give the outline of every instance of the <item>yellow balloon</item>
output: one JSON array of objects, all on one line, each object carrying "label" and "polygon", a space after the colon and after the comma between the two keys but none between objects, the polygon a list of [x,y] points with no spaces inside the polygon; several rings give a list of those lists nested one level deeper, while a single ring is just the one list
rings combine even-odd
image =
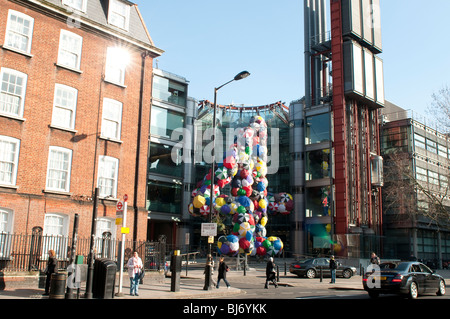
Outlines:
[{"label": "yellow balloon", "polygon": [[263,208],[264,210],[267,206],[267,200],[263,198],[264,199],[260,199],[259,203],[259,207]]},{"label": "yellow balloon", "polygon": [[199,195],[198,195],[194,197],[193,203],[195,208],[200,208],[205,205],[206,201],[206,200],[203,196]]},{"label": "yellow balloon", "polygon": [[261,218],[260,224],[264,227],[267,223],[268,220],[266,216],[265,216]]},{"label": "yellow balloon", "polygon": [[219,197],[215,199],[215,204],[220,207],[224,205],[226,202],[224,198],[220,197]]}]

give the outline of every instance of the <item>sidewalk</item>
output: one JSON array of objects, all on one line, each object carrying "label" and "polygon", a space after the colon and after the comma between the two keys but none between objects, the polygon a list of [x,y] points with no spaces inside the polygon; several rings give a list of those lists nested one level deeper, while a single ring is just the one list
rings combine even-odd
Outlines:
[{"label": "sidewalk", "polygon": [[[233,287],[227,288],[222,281],[219,290],[214,287],[209,290],[204,290],[204,278],[203,269],[197,269],[189,270],[187,277],[184,271],[181,273],[180,290],[177,292],[171,292],[171,277],[164,278],[163,282],[158,283],[143,279],[145,283],[139,286],[139,296],[131,296],[129,293],[129,280],[124,279],[122,289],[123,296],[115,296],[113,300],[132,299],[206,299],[219,298],[223,296],[239,298],[239,294],[245,294],[244,290]],[[323,278],[322,283],[318,277],[313,279],[299,278],[287,272],[286,277],[281,270],[279,285],[289,287],[320,288],[325,288],[339,290],[361,290],[363,289],[361,276],[357,275],[349,279],[338,278],[335,284],[331,285],[328,278]],[[43,289],[31,288],[13,289],[7,289],[0,292],[0,299],[48,299],[48,296],[42,296]],[[249,282],[263,285],[265,278],[265,270],[256,268],[250,268],[244,277],[242,269],[239,271],[233,270],[228,273],[227,277],[231,283],[245,280]],[[450,282],[450,270],[440,270],[436,272],[440,274],[446,279],[447,286]],[[80,299],[84,299],[84,295],[85,289],[81,289]],[[115,294],[118,290],[118,281],[116,281]],[[216,272],[213,277],[216,281]]]},{"label": "sidewalk", "polygon": [[[194,269],[188,271],[188,277],[183,271],[181,275],[180,288],[178,292],[171,292],[171,278],[168,277],[161,283],[144,279],[144,283],[139,286],[139,296],[131,296],[129,292],[130,284],[128,278],[124,277],[122,288],[122,296],[113,296],[116,300],[127,299],[204,299],[219,298],[223,296],[239,298],[239,294],[245,294],[244,290],[233,287],[228,288],[222,281],[219,289],[213,287],[209,290],[204,290],[204,275],[202,269]],[[350,279],[340,280],[334,285],[330,287],[329,278],[324,278],[322,283],[318,278],[310,280],[297,278],[290,274],[287,276],[280,272],[280,278],[279,285],[289,287],[308,287],[312,288],[320,285],[334,289],[362,289],[361,277],[357,276]],[[48,299],[48,296],[42,296],[43,289],[31,288],[13,289],[7,289],[0,292],[0,299]],[[263,285],[265,280],[265,271],[260,269],[250,268],[244,277],[243,271],[232,270],[228,273],[227,277],[231,283],[244,280]],[[84,299],[84,287],[81,288],[80,299]],[[118,292],[118,281],[116,281],[115,294]],[[212,279],[216,280],[216,274],[214,274]]]}]

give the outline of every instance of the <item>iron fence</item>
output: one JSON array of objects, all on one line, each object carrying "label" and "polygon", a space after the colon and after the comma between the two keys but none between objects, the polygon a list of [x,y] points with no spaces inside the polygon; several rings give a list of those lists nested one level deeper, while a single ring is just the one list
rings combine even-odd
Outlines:
[{"label": "iron fence", "polygon": [[[0,271],[6,272],[21,271],[42,271],[46,266],[48,258],[48,251],[51,250],[55,251],[59,269],[66,269],[69,264],[76,258],[77,262],[87,263],[90,254],[91,242],[91,238],[76,238],[74,248],[73,238],[61,236],[49,236],[38,233],[28,234],[22,234],[0,233]],[[165,239],[163,238],[156,242],[127,240],[123,242],[124,248],[124,261],[126,263],[136,250],[142,259],[146,270],[157,270],[164,269],[166,257],[166,246]],[[93,252],[94,258],[105,258],[113,260],[117,263],[120,259],[122,241],[104,235],[103,238],[94,238]],[[72,249],[75,253],[72,259]]]}]

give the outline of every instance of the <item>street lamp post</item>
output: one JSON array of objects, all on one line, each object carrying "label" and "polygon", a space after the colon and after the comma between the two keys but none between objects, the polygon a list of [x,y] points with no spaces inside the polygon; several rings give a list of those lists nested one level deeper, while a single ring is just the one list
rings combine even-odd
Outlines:
[{"label": "street lamp post", "polygon": [[[214,207],[214,188],[215,166],[215,141],[216,119],[217,97],[217,93],[219,89],[232,82],[240,80],[246,78],[251,74],[247,71],[243,71],[239,73],[231,80],[214,89],[213,119],[212,126],[213,130],[212,135],[212,149],[211,168],[210,177],[211,181],[210,188],[210,199],[209,220],[210,224],[212,221],[212,215]],[[212,243],[208,242],[208,252],[205,269],[205,279],[204,290],[210,290],[212,287],[212,280],[211,276],[212,266]]]}]

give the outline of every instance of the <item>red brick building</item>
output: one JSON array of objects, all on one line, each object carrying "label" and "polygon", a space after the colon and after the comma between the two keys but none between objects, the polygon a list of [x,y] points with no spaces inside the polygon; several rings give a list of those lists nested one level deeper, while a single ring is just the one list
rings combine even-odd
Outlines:
[{"label": "red brick building", "polygon": [[147,162],[152,80],[152,59],[164,52],[155,47],[136,5],[126,0],[28,0],[0,0],[0,232],[30,234],[35,227],[40,227],[44,234],[68,236],[72,234],[74,215],[79,213],[79,237],[90,236],[93,208],[93,196],[97,187],[99,193],[97,235],[107,230],[119,239],[120,229],[115,224],[115,209],[117,201],[128,195],[128,207],[127,226],[131,227],[126,239],[145,239],[147,231],[147,211],[145,207]]}]

